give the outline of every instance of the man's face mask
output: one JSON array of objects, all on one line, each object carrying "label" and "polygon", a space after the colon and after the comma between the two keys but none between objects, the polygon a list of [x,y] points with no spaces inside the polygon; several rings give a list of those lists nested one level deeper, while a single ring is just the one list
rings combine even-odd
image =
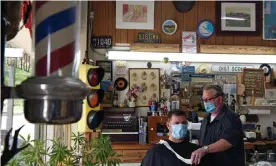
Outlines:
[{"label": "man's face mask", "polygon": [[[211,113],[215,112],[216,111],[216,107],[215,102],[216,102],[218,98],[215,98],[207,100],[204,101],[204,105],[206,112]],[[210,100],[215,100],[211,102]]]},{"label": "man's face mask", "polygon": [[208,102],[204,102],[204,105],[206,112],[211,113],[216,111],[216,107],[214,103]]},{"label": "man's face mask", "polygon": [[188,129],[188,125],[186,124],[173,124],[172,127],[172,137],[176,139],[184,139],[182,138],[186,137]]}]

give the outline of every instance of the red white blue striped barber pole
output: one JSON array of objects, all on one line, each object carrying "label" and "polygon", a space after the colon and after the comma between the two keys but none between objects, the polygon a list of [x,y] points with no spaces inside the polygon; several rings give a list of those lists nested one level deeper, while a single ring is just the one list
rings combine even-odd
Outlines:
[{"label": "red white blue striped barber pole", "polygon": [[78,24],[76,27],[79,18],[77,18],[78,13],[78,1],[34,1],[34,12],[35,16],[34,20],[35,30],[34,36],[35,50],[35,57],[36,61],[35,68],[35,75],[38,76],[61,75],[64,76],[72,76],[72,72],[73,68],[75,56],[78,48],[76,46],[78,43]]}]

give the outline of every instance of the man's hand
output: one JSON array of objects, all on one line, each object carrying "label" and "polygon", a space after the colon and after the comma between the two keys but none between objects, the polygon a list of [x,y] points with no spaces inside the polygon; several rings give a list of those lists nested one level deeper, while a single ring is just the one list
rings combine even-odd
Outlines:
[{"label": "man's hand", "polygon": [[198,149],[192,153],[191,158],[192,165],[193,164],[197,165],[200,164],[201,159],[207,154],[207,151],[205,149],[201,148]]}]

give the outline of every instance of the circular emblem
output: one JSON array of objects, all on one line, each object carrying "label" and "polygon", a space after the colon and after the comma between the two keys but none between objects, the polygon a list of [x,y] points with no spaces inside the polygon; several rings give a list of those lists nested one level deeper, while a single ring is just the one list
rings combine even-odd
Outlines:
[{"label": "circular emblem", "polygon": [[214,24],[211,21],[207,20],[202,20],[197,26],[197,35],[199,35],[199,37],[204,38],[209,38],[214,34],[215,30]]},{"label": "circular emblem", "polygon": [[175,33],[177,29],[177,25],[175,21],[171,20],[167,20],[163,23],[162,27],[162,31],[166,34],[169,35],[173,35]]}]

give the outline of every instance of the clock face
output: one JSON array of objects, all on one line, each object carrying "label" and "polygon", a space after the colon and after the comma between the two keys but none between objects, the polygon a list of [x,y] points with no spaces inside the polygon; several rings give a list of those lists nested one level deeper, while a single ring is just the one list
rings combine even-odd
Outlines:
[{"label": "clock face", "polygon": [[197,27],[197,35],[198,33],[199,37],[204,38],[209,38],[214,34],[215,30],[214,25],[211,21],[208,20],[204,20],[200,22]]}]

